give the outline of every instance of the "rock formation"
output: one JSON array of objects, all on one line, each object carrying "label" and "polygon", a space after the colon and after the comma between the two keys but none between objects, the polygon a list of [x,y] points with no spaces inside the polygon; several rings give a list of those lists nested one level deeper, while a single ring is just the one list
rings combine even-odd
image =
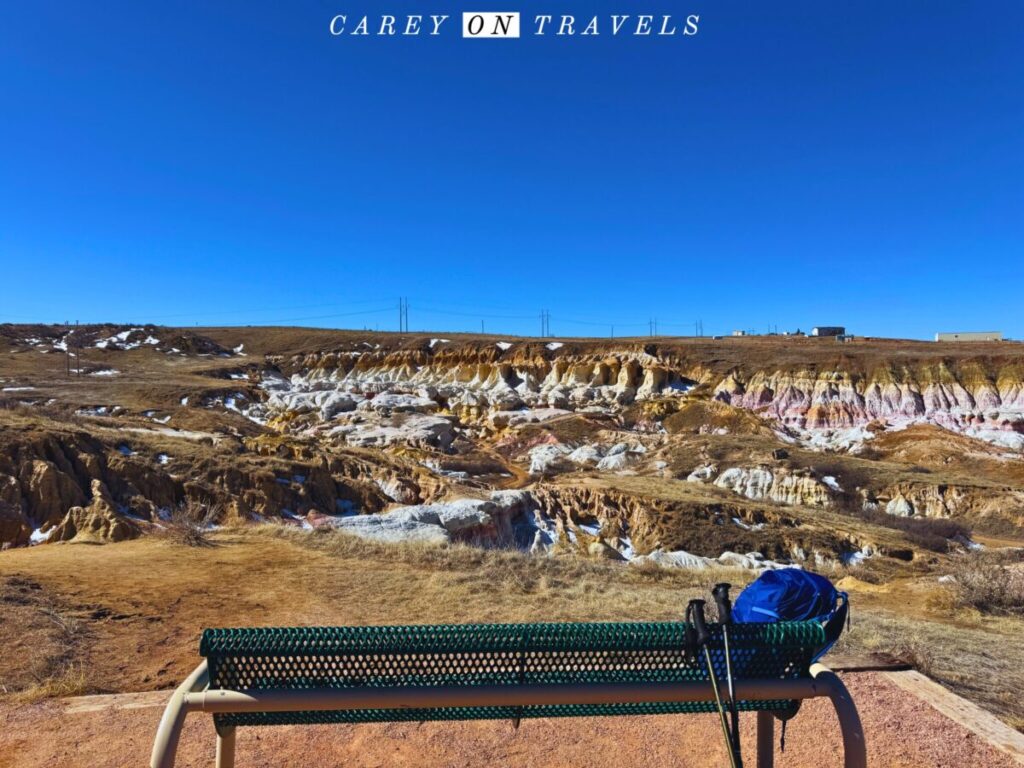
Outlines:
[{"label": "rock formation", "polygon": [[93,480],[91,486],[92,500],[88,507],[75,506],[71,508],[49,536],[47,541],[60,542],[78,541],[113,542],[136,538],[141,534],[137,523],[116,510],[108,490],[101,480]]}]

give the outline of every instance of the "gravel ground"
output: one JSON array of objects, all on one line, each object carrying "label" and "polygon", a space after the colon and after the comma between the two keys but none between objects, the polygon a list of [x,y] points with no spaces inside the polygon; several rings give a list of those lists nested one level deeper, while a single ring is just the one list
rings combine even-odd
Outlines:
[{"label": "gravel ground", "polygon": [[[343,765],[347,768],[372,768],[505,766],[607,768],[624,766],[690,768],[727,765],[716,716],[665,716],[524,721],[517,731],[508,721],[485,722],[296,727],[240,729],[238,741],[237,767]],[[87,766],[105,768],[147,764],[152,740],[166,693],[146,693],[45,702],[31,705],[0,704],[0,768]],[[867,738],[870,765],[897,768],[965,767],[1010,768],[1020,764],[878,674],[863,673],[844,676],[861,713]],[[827,701],[809,700],[788,727],[785,754],[775,753],[779,768],[842,765],[838,723]],[[214,739],[211,717],[192,715],[184,735],[177,765],[209,767],[213,763]],[[743,733],[747,762],[754,764],[754,716],[744,715]]]}]

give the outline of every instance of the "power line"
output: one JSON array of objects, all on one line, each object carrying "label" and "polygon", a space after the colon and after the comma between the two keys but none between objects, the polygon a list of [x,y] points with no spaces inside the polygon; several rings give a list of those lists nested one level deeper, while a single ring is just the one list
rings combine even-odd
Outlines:
[{"label": "power line", "polygon": [[330,319],[344,317],[372,314],[379,314],[394,311],[394,306],[368,310],[357,311],[345,313],[336,313],[323,315],[288,318],[282,318],[266,321],[269,324],[276,323],[299,322],[310,320]]},{"label": "power line", "polygon": [[207,311],[158,315],[147,315],[150,320],[172,319],[184,317],[192,318],[199,314],[204,317],[246,314],[255,314],[326,308],[333,307],[364,306],[368,304],[380,304],[384,300],[380,298],[373,299],[315,304],[306,304],[297,306],[279,307],[264,307],[256,309],[230,310],[223,310],[212,312]]},{"label": "power line", "polygon": [[531,320],[536,320],[536,315],[505,315],[475,312],[462,312],[442,309],[438,309],[418,304],[419,311],[431,314],[449,315],[453,316],[492,319]]}]

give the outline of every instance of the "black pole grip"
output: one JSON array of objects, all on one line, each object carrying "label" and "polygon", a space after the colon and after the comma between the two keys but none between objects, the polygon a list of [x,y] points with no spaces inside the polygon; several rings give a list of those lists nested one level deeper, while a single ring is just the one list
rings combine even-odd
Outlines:
[{"label": "black pole grip", "polygon": [[707,628],[704,613],[705,601],[700,599],[690,600],[688,612],[692,612],[692,624],[696,633],[696,640],[698,648],[704,646],[710,638],[710,633]]},{"label": "black pole grip", "polygon": [[712,595],[715,601],[717,609],[719,623],[726,625],[732,625],[732,605],[728,595],[732,585],[728,583],[717,583],[712,590]]}]

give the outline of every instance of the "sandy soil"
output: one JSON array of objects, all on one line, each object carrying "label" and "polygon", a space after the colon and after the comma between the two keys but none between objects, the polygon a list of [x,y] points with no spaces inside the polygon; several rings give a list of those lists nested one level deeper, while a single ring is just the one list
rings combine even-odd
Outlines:
[{"label": "sandy soil", "polygon": [[[486,722],[259,728],[239,730],[237,766],[345,766],[353,768],[424,766],[510,766],[602,768],[633,766],[696,768],[728,764],[715,717],[709,715],[524,721],[517,731],[508,721]],[[106,768],[147,764],[152,738],[167,694],[151,692],[47,701],[30,705],[0,704],[0,768],[83,766]],[[899,768],[958,766],[1010,768],[1019,764],[877,673],[846,674],[845,678],[864,720],[871,766]],[[842,765],[838,724],[827,701],[809,701],[788,727],[786,751],[775,755],[779,768]],[[190,718],[179,755],[178,766],[210,766],[213,760],[214,738],[211,717],[195,715]],[[754,717],[745,714],[743,734],[748,762],[753,762]]]}]

